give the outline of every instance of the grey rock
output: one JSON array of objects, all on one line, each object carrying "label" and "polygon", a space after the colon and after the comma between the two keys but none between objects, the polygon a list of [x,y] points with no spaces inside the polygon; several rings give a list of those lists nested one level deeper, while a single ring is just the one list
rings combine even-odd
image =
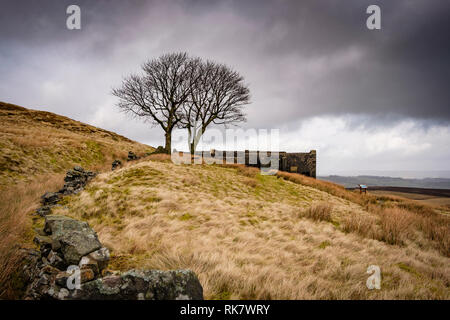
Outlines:
[{"label": "grey rock", "polygon": [[110,258],[110,253],[108,249],[104,247],[100,248],[100,249],[90,253],[87,257],[90,260],[96,261],[100,274],[102,270],[103,270],[107,268]]},{"label": "grey rock", "polygon": [[112,163],[112,171],[113,171],[122,165],[122,162],[119,160],[114,160]]},{"label": "grey rock", "polygon": [[139,299],[156,300],[174,300],[181,299],[198,300],[203,299],[203,289],[196,275],[191,270],[162,271],[156,270],[131,270],[117,275],[107,276],[82,284],[80,289],[72,291],[65,299],[78,299],[82,300],[89,299],[108,299],[135,300]]},{"label": "grey rock", "polygon": [[76,166],[72,169],[75,171],[82,172],[84,172],[84,169],[80,166]]},{"label": "grey rock", "polygon": [[59,301],[60,300],[64,300],[69,294],[69,291],[67,289],[63,288],[61,288],[59,292],[57,297]]},{"label": "grey rock", "polygon": [[58,193],[65,195],[77,193],[82,190],[89,181],[96,175],[94,172],[86,171],[81,166],[76,166],[71,170],[67,171],[65,178],[64,177],[65,185]]},{"label": "grey rock", "polygon": [[41,247],[46,246],[52,247],[51,246],[53,241],[51,237],[47,236],[40,235],[36,235],[33,239],[33,242],[37,245]]},{"label": "grey rock", "polygon": [[67,285],[67,281],[72,274],[66,271],[62,271],[57,274],[55,278],[55,282],[58,286],[62,287],[66,287]]},{"label": "grey rock", "polygon": [[41,207],[36,210],[36,214],[42,217],[47,216],[45,215],[51,214],[51,206],[47,205]]},{"label": "grey rock", "polygon": [[99,274],[100,273],[98,263],[93,259],[88,256],[90,255],[82,257],[79,263],[79,267],[82,269],[89,269],[93,271],[95,275]]},{"label": "grey rock", "polygon": [[60,197],[61,196],[57,193],[51,192],[47,192],[41,197],[41,201],[44,206],[54,205],[55,204],[59,201]]},{"label": "grey rock", "polygon": [[138,160],[139,158],[134,152],[130,151],[128,153],[127,161],[129,161]]},{"label": "grey rock", "polygon": [[52,250],[49,254],[48,253],[47,259],[50,265],[60,270],[62,270],[66,269],[68,265],[67,264],[61,256],[56,252]]},{"label": "grey rock", "polygon": [[98,239],[97,234],[89,227],[88,223],[76,220],[65,216],[53,215],[45,216],[45,224],[44,231],[48,233],[52,239],[59,242],[61,246],[61,250],[64,260],[69,264],[78,264],[82,257],[92,252],[101,248],[102,246]]}]

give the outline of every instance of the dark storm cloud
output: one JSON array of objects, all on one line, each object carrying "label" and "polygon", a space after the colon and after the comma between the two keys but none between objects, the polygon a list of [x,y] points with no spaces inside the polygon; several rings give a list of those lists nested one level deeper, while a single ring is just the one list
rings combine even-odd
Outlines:
[{"label": "dark storm cloud", "polygon": [[[97,81],[109,81],[107,87],[114,85],[122,74],[134,71],[145,58],[150,58],[169,51],[185,50],[194,54],[219,60],[235,67],[246,77],[253,93],[253,104],[248,108],[250,124],[254,126],[276,126],[288,123],[292,120],[316,115],[357,114],[378,115],[378,121],[388,118],[408,117],[446,121],[450,119],[450,92],[447,88],[450,77],[450,45],[448,39],[450,3],[446,1],[421,1],[417,0],[381,1],[369,0],[347,1],[316,0],[306,1],[35,1],[16,1],[2,0],[0,14],[0,66],[3,76],[14,77],[18,67],[38,56],[43,60],[67,56],[67,64],[95,70],[96,74],[80,72],[73,85],[84,83],[85,77],[102,76]],[[66,9],[68,5],[76,3],[82,8],[82,30],[72,32],[65,29]],[[379,4],[382,9],[382,31],[370,31],[365,27],[366,9],[369,4]],[[122,61],[127,58],[124,48],[135,47],[135,69],[110,64],[107,75],[102,61]],[[34,79],[31,73],[26,80],[20,81],[25,90]],[[6,82],[0,85],[0,94],[11,91]]]}]

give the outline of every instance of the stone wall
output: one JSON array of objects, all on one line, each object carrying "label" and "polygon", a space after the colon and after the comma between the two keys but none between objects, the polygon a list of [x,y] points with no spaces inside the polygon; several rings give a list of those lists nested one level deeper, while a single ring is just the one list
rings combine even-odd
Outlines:
[{"label": "stone wall", "polygon": [[308,153],[286,153],[281,156],[281,161],[284,162],[282,168],[279,170],[290,172],[294,172],[315,178],[316,178],[316,150],[312,150]]}]

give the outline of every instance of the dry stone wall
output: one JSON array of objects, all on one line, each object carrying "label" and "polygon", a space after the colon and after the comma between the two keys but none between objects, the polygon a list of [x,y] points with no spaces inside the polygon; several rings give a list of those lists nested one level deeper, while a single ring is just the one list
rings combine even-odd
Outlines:
[{"label": "dry stone wall", "polygon": [[67,172],[64,188],[55,193],[46,193],[42,198],[42,207],[38,209],[37,213],[45,218],[45,224],[43,230],[36,230],[34,241],[38,246],[39,250],[25,250],[24,277],[28,283],[24,299],[55,299],[62,300],[85,299],[189,299],[199,300],[203,298],[203,289],[195,273],[189,270],[174,270],[170,271],[150,270],[131,270],[124,272],[112,271],[107,269],[110,258],[110,251],[101,244],[95,231],[90,227],[88,223],[64,216],[51,214],[51,208],[56,205],[63,196],[81,191],[86,184],[94,177],[95,173],[86,171],[79,166]]}]

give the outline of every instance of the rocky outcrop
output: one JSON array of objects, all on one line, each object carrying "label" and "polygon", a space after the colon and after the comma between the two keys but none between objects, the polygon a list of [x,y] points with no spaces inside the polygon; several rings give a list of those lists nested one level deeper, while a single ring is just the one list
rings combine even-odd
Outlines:
[{"label": "rocky outcrop", "polygon": [[81,191],[90,180],[95,177],[96,173],[89,171],[84,170],[81,166],[76,166],[71,170],[67,171],[66,175],[64,179],[65,183],[62,189],[57,192],[46,192],[41,198],[42,206],[36,210],[36,214],[43,217],[50,214],[53,206],[57,205],[58,201],[65,195],[75,194]]}]

